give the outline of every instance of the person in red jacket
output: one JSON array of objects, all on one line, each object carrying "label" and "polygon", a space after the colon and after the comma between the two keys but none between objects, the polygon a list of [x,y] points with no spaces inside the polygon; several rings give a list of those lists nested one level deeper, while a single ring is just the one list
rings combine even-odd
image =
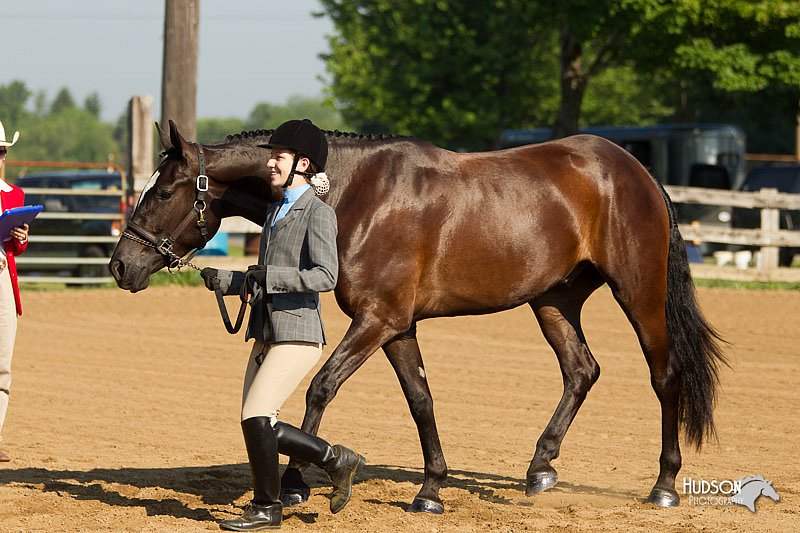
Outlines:
[{"label": "person in red jacket", "polygon": [[[17,316],[22,313],[15,260],[15,256],[24,252],[28,244],[28,225],[14,228],[0,247],[0,436],[8,407],[11,378],[11,365],[17,325]],[[24,194],[22,190],[7,183],[0,177],[0,213],[6,209],[23,206]],[[0,121],[0,170],[4,167],[8,148],[14,145],[19,138],[19,131],[15,132],[12,140],[8,141],[2,124]],[[10,460],[9,456],[0,449],[0,462],[6,462]]]}]

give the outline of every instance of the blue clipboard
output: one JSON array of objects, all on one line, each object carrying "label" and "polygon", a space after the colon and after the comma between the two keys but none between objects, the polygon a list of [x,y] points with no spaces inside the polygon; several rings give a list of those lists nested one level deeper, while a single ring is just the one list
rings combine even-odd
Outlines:
[{"label": "blue clipboard", "polygon": [[43,205],[30,205],[4,210],[0,215],[0,241],[4,241],[9,235],[12,229],[19,226],[30,223],[43,209]]}]

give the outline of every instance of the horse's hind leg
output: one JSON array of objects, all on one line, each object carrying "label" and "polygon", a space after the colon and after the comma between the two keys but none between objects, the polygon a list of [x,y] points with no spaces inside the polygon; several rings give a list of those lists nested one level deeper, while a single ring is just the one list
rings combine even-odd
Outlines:
[{"label": "horse's hind leg", "polygon": [[588,347],[580,323],[580,312],[585,299],[604,282],[593,269],[587,269],[568,285],[559,285],[530,303],[546,339],[557,355],[563,379],[564,389],[561,399],[548,424],[537,442],[536,450],[527,472],[526,495],[532,495],[551,488],[557,481],[557,474],[550,462],[559,456],[561,442],[590,389],[599,377],[600,369]]},{"label": "horse's hind leg", "polygon": [[425,512],[437,514],[443,513],[444,508],[439,497],[439,490],[447,475],[447,469],[438,434],[434,416],[432,395],[429,389],[421,355],[416,336],[416,325],[414,324],[408,331],[382,346],[387,357],[396,373],[417,427],[424,458],[425,474],[423,485],[408,510],[410,512]]},{"label": "horse's hind leg", "polygon": [[[378,348],[409,327],[411,321],[385,312],[380,315],[374,312],[360,314],[355,317],[340,343],[312,380],[306,394],[306,409],[302,425],[302,430],[313,435],[317,433],[325,409],[333,399],[341,386]],[[308,488],[302,478],[302,471],[309,465],[292,457],[282,479],[282,492],[303,495],[301,501],[307,500]]]},{"label": "horse's hind leg", "polygon": [[660,468],[658,479],[646,501],[664,507],[679,505],[679,496],[675,489],[675,479],[681,467],[681,455],[679,443],[679,408],[681,373],[680,363],[677,356],[673,356],[670,345],[665,306],[666,296],[665,275],[655,273],[656,268],[648,274],[654,279],[641,279],[646,273],[639,270],[636,284],[631,283],[624,285],[613,281],[609,282],[613,293],[635,330],[649,367],[651,378],[651,384],[661,405],[662,417],[662,449],[659,462]]}]

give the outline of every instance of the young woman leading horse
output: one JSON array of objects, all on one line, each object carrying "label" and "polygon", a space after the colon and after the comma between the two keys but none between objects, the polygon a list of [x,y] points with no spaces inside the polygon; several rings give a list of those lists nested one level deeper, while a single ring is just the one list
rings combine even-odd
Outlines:
[{"label": "young woman leading horse", "polygon": [[334,211],[314,195],[327,192],[327,178],[323,172],[329,151],[324,133],[308,120],[291,120],[278,127],[265,148],[272,152],[267,164],[273,188],[283,189],[283,200],[270,205],[262,234],[257,265],[250,267],[246,273],[205,268],[200,272],[208,288],[224,294],[240,294],[245,287],[252,289],[251,313],[246,339],[255,339],[248,362],[244,380],[241,422],[253,478],[254,498],[241,517],[220,522],[221,529],[244,531],[280,527],[282,504],[290,505],[308,498],[309,491],[280,493],[280,474],[278,468],[278,452],[312,462],[327,472],[334,486],[330,507],[332,513],[340,512],[350,499],[353,479],[365,459],[349,449],[339,445],[332,446],[320,438],[276,419],[282,405],[320,358],[325,337],[320,311],[319,292],[333,290],[339,273],[336,246],[337,223]]},{"label": "young woman leading horse", "polygon": [[[552,142],[487,153],[453,153],[412,138],[375,139],[329,132],[329,153],[326,169],[332,187],[323,200],[335,210],[338,220],[339,279],[335,291],[338,304],[353,320],[343,339],[309,385],[303,431],[316,433],[325,409],[342,385],[378,348],[382,348],[396,372],[418,429],[425,462],[425,480],[409,511],[440,513],[444,510],[438,493],[447,472],[434,417],[433,404],[416,335],[416,322],[427,318],[496,312],[528,303],[560,363],[564,386],[563,396],[539,440],[527,473],[527,495],[551,488],[558,478],[550,462],[558,456],[562,440],[600,370],[585,340],[580,321],[581,305],[598,288],[607,282],[638,336],[662,412],[662,445],[659,475],[647,501],[667,507],[680,503],[674,481],[680,468],[679,425],[697,448],[714,430],[713,414],[718,364],[724,360],[716,335],[699,310],[682,240],[669,199],[645,168],[625,150],[599,137],[577,136]],[[151,234],[149,239],[121,238],[109,265],[119,287],[135,292],[147,288],[150,275],[205,243],[202,231],[180,223],[192,217],[198,173],[207,173],[210,178],[204,230],[214,234],[223,216],[240,215],[263,225],[270,198],[265,153],[258,145],[269,141],[269,131],[235,135],[219,145],[201,146],[186,142],[171,123],[169,133],[160,132],[166,154],[153,187],[143,196],[131,221]],[[294,457],[283,480],[289,490],[288,473],[297,481],[302,464]]]}]

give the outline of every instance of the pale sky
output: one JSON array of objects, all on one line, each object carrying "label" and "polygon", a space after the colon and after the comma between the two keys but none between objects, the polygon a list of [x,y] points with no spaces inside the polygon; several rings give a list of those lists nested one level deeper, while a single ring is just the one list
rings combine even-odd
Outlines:
[{"label": "pale sky", "polygon": [[[94,90],[101,96],[103,120],[114,121],[126,110],[129,99],[135,95],[152,95],[154,100],[154,120],[160,119],[160,91],[163,48],[164,0],[0,0],[1,85],[20,79],[33,91],[44,90],[50,100],[65,85],[79,104]],[[322,11],[317,0],[200,0],[200,46],[198,70],[197,117],[245,118],[258,102],[281,104],[291,95],[319,96],[325,86],[317,77],[326,75],[323,61],[317,57],[328,50],[326,36],[334,31],[329,18],[313,18],[311,13]]]}]

